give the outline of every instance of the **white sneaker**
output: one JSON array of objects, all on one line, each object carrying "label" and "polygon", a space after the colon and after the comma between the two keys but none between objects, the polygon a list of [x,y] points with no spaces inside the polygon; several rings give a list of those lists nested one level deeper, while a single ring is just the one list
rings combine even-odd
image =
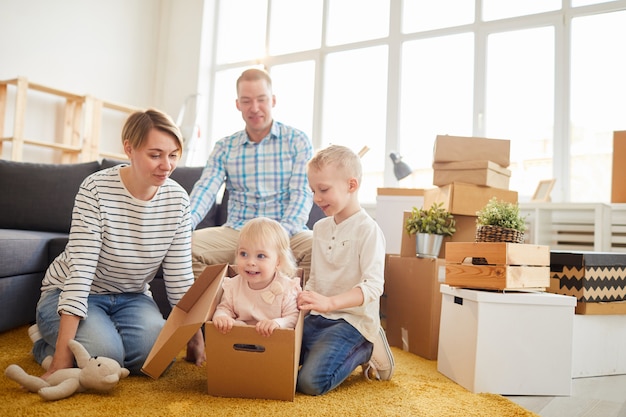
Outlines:
[{"label": "white sneaker", "polygon": [[384,331],[381,327],[373,344],[373,352],[369,362],[362,365],[364,375],[367,379],[390,380],[393,374],[395,362]]},{"label": "white sneaker", "polygon": [[43,338],[40,332],[37,324],[33,324],[35,325],[30,326],[28,330],[28,333],[31,340],[34,343]]}]

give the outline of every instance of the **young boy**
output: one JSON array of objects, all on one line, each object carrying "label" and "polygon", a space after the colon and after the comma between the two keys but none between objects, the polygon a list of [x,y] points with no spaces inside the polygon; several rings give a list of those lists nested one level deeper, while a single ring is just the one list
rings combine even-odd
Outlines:
[{"label": "young boy", "polygon": [[311,312],[305,318],[300,362],[302,366],[298,375],[297,388],[299,392],[311,395],[321,395],[337,387],[360,365],[368,379],[372,377],[382,380],[389,380],[393,374],[394,360],[379,319],[379,301],[384,285],[385,240],[381,229],[359,204],[358,195],[362,174],[360,159],[354,152],[343,146],[332,145],[317,152],[308,164],[308,180],[314,196],[314,201],[328,217],[317,222],[313,229],[312,265],[309,279],[298,297],[298,308]]}]

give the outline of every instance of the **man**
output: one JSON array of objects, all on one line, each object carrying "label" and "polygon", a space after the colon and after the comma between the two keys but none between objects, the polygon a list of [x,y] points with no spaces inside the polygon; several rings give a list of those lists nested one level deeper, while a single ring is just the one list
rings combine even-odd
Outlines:
[{"label": "man", "polygon": [[224,183],[229,195],[228,204],[228,218],[223,226],[196,230],[193,234],[192,254],[194,274],[197,278],[208,264],[233,263],[240,229],[248,220],[261,216],[272,218],[279,222],[289,232],[291,248],[299,266],[307,277],[310,267],[312,232],[305,226],[312,206],[312,194],[307,184],[306,165],[312,156],[312,146],[306,134],[272,119],[272,112],[276,99],[272,92],[272,82],[268,73],[260,69],[248,69],[241,74],[236,83],[237,95],[236,106],[245,122],[245,129],[222,139],[216,143],[200,178],[191,192],[191,220],[194,230],[214,203],[219,189]]}]

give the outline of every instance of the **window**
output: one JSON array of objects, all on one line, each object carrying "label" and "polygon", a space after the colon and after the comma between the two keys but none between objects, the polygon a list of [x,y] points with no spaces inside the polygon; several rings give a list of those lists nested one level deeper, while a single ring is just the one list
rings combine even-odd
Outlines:
[{"label": "window", "polygon": [[[511,139],[511,189],[519,191],[520,201],[528,201],[540,180],[556,177],[553,201],[609,202],[613,130],[626,130],[626,79],[619,73],[626,63],[626,55],[621,53],[620,40],[626,38],[626,0],[543,0],[443,0],[435,2],[420,0],[215,0],[215,20],[207,23],[216,27],[210,76],[211,82],[209,119],[210,143],[245,126],[235,106],[235,80],[245,67],[264,66],[272,74],[277,101],[274,118],[307,132],[316,150],[331,143],[345,144],[357,152],[365,145],[371,149],[364,157],[364,180],[360,197],[364,204],[375,202],[377,186],[432,188],[432,145],[437,134]],[[389,152],[398,152],[413,169],[413,174],[399,182],[395,179]]]}]

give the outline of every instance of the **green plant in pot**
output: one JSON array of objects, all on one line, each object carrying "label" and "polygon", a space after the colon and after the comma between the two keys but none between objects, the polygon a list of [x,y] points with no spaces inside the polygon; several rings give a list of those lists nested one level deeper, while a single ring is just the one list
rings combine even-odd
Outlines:
[{"label": "green plant in pot", "polygon": [[477,217],[476,242],[500,242],[523,243],[524,239],[524,233],[526,229],[525,219],[521,216],[519,206],[517,203],[506,202],[493,197],[483,208],[476,213]]},{"label": "green plant in pot", "polygon": [[454,216],[443,207],[443,203],[434,203],[428,208],[421,208],[413,207],[411,214],[406,220],[405,229],[408,234],[416,236],[416,248],[418,256],[433,257],[438,257],[444,237],[453,235],[456,231],[455,227],[456,223]]}]

